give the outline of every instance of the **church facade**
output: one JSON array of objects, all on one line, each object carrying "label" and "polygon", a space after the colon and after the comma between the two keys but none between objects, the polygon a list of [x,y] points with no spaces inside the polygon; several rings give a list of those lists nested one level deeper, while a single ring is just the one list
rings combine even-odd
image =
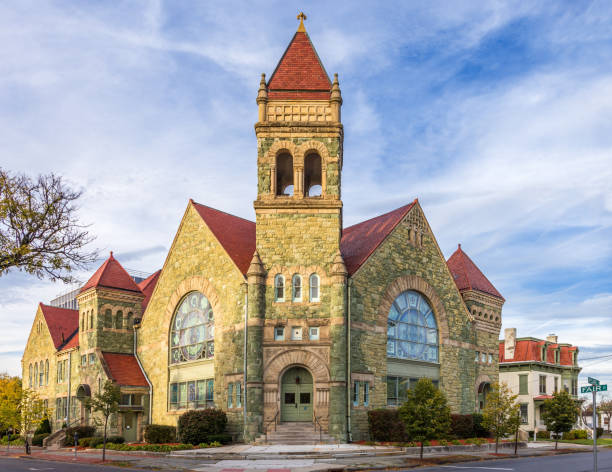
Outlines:
[{"label": "church facade", "polygon": [[[498,338],[504,299],[460,247],[449,260],[445,260],[418,200],[354,226],[343,227],[341,188],[343,163],[342,97],[337,74],[330,80],[302,23],[268,81],[262,76],[257,96],[257,198],[254,202],[255,222],[236,217],[190,200],[162,269],[137,285],[112,255],[79,292],[77,311],[40,305],[22,362],[24,381],[30,376],[56,413],[56,427],[71,414],[72,421],[90,421],[80,400],[96,391],[107,378],[120,385],[126,401],[114,425],[117,433],[141,438],[144,423],[173,424],[188,409],[215,406],[227,411],[230,432],[251,441],[276,421],[315,422],[340,441],[368,439],[367,411],[400,405],[409,387],[421,377],[430,377],[445,394],[454,413],[471,413],[483,407],[488,386],[498,378]],[[32,368],[50,359],[52,381],[40,387]],[[59,365],[67,359],[71,378],[59,381]]]}]

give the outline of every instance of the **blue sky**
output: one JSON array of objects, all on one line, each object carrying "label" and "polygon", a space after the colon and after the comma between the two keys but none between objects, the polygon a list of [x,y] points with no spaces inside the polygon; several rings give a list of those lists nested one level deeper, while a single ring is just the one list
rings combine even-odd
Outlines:
[{"label": "blue sky", "polygon": [[[141,1],[127,2],[31,2],[20,0],[0,4],[0,166],[30,174],[55,171],[84,192],[80,213],[97,237],[97,248],[112,250],[125,267],[152,272],[161,266],[189,198],[252,220],[256,185],[255,99],[261,71],[270,75],[297,27],[296,13],[306,7],[308,31],[329,74],[340,73],[345,131],[343,195],[347,225],[390,210],[418,197],[446,258],[459,243],[507,299],[503,313],[504,327],[518,327],[518,336],[544,337],[554,331],[562,341],[579,345],[583,359],[612,353],[612,6],[606,1],[505,2],[501,1],[397,2],[254,2]],[[19,361],[38,301],[48,301],[65,287],[13,273],[0,279],[0,364],[11,373],[20,372]],[[585,361],[583,373],[612,382],[612,359]]]}]

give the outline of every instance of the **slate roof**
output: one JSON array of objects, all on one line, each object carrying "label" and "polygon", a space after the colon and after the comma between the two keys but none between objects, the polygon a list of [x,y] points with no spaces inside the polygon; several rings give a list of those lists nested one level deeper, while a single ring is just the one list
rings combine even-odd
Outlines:
[{"label": "slate roof", "polygon": [[126,354],[105,352],[101,352],[104,361],[108,369],[108,373],[111,379],[118,384],[124,386],[139,386],[148,387],[148,384],[144,375],[134,355],[130,354]]},{"label": "slate roof", "polygon": [[[48,328],[55,347],[57,350],[64,348],[66,344],[74,338],[74,334],[78,331],[79,315],[78,310],[60,308],[40,303],[39,306],[45,319]],[[77,334],[77,344],[78,342],[78,332]]]},{"label": "slate roof", "polygon": [[242,274],[246,274],[255,250],[256,243],[255,226],[254,222],[223,212],[190,200],[194,207],[230,257],[234,262]]},{"label": "slate roof", "polygon": [[411,203],[387,213],[346,228],[343,231],[341,242],[341,253],[349,274],[352,275],[367,259],[393,230],[413,207],[417,203],[417,199]]},{"label": "slate roof", "polygon": [[504,298],[476,265],[467,255],[462,249],[460,243],[457,249],[448,260],[447,264],[455,281],[455,283],[460,291],[465,290],[475,290],[480,291],[504,300]]},{"label": "slate roof", "polygon": [[158,270],[147,278],[139,283],[138,282],[138,287],[145,296],[142,303],[143,314],[150,300],[151,296],[159,278],[161,271],[162,270]]},{"label": "slate roof", "polygon": [[134,292],[141,293],[141,291],[132,278],[116,259],[114,258],[112,250],[109,257],[98,269],[83,287],[81,288],[81,292],[93,287],[101,287],[117,289]]},{"label": "slate roof", "polygon": [[577,351],[577,347],[565,344],[557,344],[549,343],[543,340],[529,339],[516,339],[515,344],[514,358],[506,359],[505,354],[505,341],[500,341],[499,346],[499,363],[522,362],[542,362],[541,357],[541,350],[542,346],[547,345],[546,358],[546,362],[554,365],[554,350],[559,348],[560,352],[560,361],[558,365],[573,366],[571,353]]},{"label": "slate roof", "polygon": [[331,82],[306,31],[297,31],[280,60],[267,85],[269,99],[303,99],[328,100],[331,95]]}]

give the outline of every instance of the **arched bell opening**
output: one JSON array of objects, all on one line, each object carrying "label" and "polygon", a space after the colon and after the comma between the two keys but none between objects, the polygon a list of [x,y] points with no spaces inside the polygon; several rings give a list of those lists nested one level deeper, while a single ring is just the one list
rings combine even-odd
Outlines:
[{"label": "arched bell opening", "polygon": [[321,158],[319,154],[315,153],[310,153],[305,158],[305,163],[304,189],[306,197],[317,197],[322,195],[322,173]]},{"label": "arched bell opening", "polygon": [[294,190],[294,179],[293,158],[291,154],[284,152],[278,155],[276,159],[276,196],[293,196]]}]

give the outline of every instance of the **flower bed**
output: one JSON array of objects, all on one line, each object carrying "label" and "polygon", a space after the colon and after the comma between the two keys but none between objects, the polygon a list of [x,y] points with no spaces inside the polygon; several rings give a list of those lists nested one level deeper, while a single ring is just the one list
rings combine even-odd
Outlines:
[{"label": "flower bed", "polygon": [[[135,451],[158,452],[168,452],[193,449],[217,447],[223,446],[217,441],[209,443],[202,443],[196,446],[189,444],[176,443],[156,444],[141,443],[123,444],[118,444],[108,443],[106,447],[108,450],[123,451]],[[96,448],[101,449],[103,445],[97,445]]]}]

